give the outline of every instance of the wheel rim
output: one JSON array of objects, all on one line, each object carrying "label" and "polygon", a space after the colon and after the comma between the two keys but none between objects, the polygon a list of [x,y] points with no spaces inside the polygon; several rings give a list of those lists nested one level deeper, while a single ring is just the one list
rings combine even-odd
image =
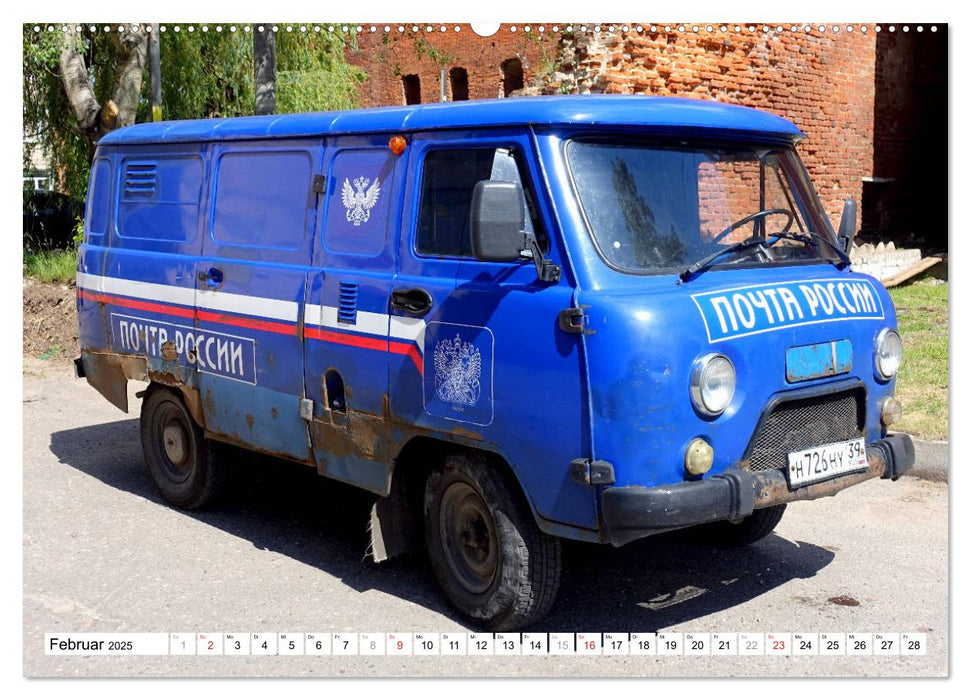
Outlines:
[{"label": "wheel rim", "polygon": [[443,495],[439,515],[439,527],[445,560],[453,576],[469,592],[478,594],[486,591],[493,583],[498,568],[499,550],[495,526],[489,509],[477,492],[468,484],[456,483],[449,486]]},{"label": "wheel rim", "polygon": [[191,436],[191,428],[182,412],[174,404],[166,403],[159,407],[156,416],[154,428],[155,442],[155,451],[166,478],[174,482],[184,482],[189,476],[194,463],[195,446]]}]

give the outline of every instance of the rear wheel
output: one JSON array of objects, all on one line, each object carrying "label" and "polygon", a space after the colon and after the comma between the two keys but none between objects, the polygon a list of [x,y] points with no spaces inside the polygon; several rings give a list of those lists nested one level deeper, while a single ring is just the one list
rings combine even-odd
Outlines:
[{"label": "rear wheel", "polygon": [[750,515],[737,521],[722,521],[703,525],[693,529],[693,534],[700,543],[730,548],[743,546],[757,542],[771,534],[783,517],[787,503],[756,510]]},{"label": "rear wheel", "polygon": [[201,508],[210,503],[219,495],[223,482],[223,469],[216,457],[214,447],[191,417],[181,397],[167,388],[157,387],[149,391],[142,404],[140,432],[145,459],[150,472],[165,499],[175,506],[190,510]]},{"label": "rear wheel", "polygon": [[451,603],[464,615],[484,628],[495,631],[513,630],[536,621],[546,614],[555,600],[561,573],[560,541],[539,530],[528,508],[484,458],[476,456],[454,456],[446,459],[443,471],[431,473],[426,483],[424,502],[426,544],[436,578]]}]

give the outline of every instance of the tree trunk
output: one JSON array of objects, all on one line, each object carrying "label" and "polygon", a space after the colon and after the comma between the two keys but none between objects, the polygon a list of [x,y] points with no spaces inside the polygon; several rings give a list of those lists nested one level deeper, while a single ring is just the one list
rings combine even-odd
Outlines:
[{"label": "tree trunk", "polygon": [[254,62],[255,76],[255,115],[262,115],[275,114],[275,86],[276,72],[275,49],[275,37],[270,24],[263,24],[264,31],[259,31],[259,25],[253,24],[253,33]]},{"label": "tree trunk", "polygon": [[62,82],[69,104],[78,122],[79,129],[87,141],[92,155],[96,141],[111,130],[134,123],[137,109],[147,49],[147,38],[144,32],[118,33],[112,37],[118,48],[118,59],[112,96],[104,106],[100,105],[92,88],[83,56],[79,53],[77,36],[69,32],[63,32],[64,41],[59,59]]}]

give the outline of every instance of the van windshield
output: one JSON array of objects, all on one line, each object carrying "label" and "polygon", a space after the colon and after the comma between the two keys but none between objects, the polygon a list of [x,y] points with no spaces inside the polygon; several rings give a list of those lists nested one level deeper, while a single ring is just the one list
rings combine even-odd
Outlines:
[{"label": "van windshield", "polygon": [[835,260],[836,252],[811,233],[836,241],[833,232],[801,162],[792,148],[760,145],[734,145],[679,142],[676,146],[606,141],[573,140],[566,147],[567,159],[584,216],[600,256],[614,269],[637,274],[654,273],[681,268],[742,241],[761,240],[762,244],[742,246],[718,258],[717,265],[768,265],[804,261]]}]

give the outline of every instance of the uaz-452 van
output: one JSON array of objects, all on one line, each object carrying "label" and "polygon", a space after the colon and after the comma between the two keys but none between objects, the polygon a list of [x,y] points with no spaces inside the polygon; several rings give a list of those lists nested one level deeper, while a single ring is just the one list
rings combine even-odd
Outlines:
[{"label": "uaz-452 van", "polygon": [[560,582],[562,538],[619,545],[657,533],[699,525],[709,542],[745,545],[771,533],[789,502],[828,496],[873,477],[896,479],[914,464],[912,442],[887,430],[901,415],[893,388],[902,350],[893,305],[881,284],[851,270],[847,254],[857,217],[848,201],[837,236],[793,147],[803,134],[787,119],[750,109],[697,100],[610,96],[561,96],[325,113],[134,125],[103,137],[93,163],[77,280],[81,346],[78,373],[117,407],[128,411],[128,380],[148,381],[141,405],[141,434],[147,466],[167,501],[186,509],[210,503],[234,466],[219,445],[229,443],[310,465],[322,475],[374,492],[370,546],[377,561],[424,544],[446,598],[463,614],[486,629],[510,630],[535,621],[549,610]]}]

